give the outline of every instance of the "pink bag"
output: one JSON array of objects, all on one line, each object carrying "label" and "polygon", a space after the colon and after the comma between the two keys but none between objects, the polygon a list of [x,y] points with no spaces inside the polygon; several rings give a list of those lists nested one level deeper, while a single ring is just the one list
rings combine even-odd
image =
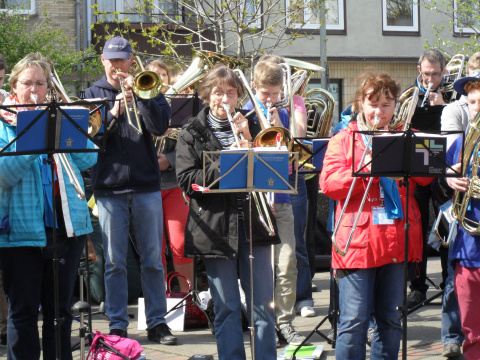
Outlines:
[{"label": "pink bag", "polygon": [[135,360],[139,358],[143,350],[140,344],[135,340],[114,335],[102,335],[99,331],[95,331],[95,336],[90,347],[89,352],[87,356],[87,360]]}]

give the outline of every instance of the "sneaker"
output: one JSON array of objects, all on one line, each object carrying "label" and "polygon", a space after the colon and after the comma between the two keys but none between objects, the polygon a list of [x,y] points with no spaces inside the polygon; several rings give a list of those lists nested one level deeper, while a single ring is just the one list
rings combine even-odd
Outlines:
[{"label": "sneaker", "polygon": [[[305,336],[302,335],[297,332],[291,325],[287,325],[278,331],[278,336],[279,340],[285,343],[287,343],[291,345],[299,345],[305,340]],[[311,345],[308,342],[303,345]]]},{"label": "sneaker", "polygon": [[170,331],[170,329],[167,324],[163,323],[161,323],[156,325],[152,328],[147,330],[148,334],[148,340],[153,341],[159,342],[160,344],[167,345],[176,345],[177,343],[177,339]]},{"label": "sneaker", "polygon": [[452,357],[456,357],[461,355],[461,350],[459,345],[455,343],[444,344],[444,350],[442,354],[444,357],[448,357],[448,358]]},{"label": "sneaker", "polygon": [[412,290],[407,296],[407,304],[408,308],[412,308],[426,300],[426,293],[422,292],[418,290]]},{"label": "sneaker", "polygon": [[312,282],[312,292],[317,292],[318,290],[317,285]]},{"label": "sneaker", "polygon": [[123,338],[128,338],[128,334],[126,330],[118,329],[111,329],[109,333],[109,335],[115,335],[119,336]]},{"label": "sneaker", "polygon": [[301,316],[305,318],[306,317],[314,317],[316,314],[314,308],[310,306],[303,306],[300,310],[300,312]]}]

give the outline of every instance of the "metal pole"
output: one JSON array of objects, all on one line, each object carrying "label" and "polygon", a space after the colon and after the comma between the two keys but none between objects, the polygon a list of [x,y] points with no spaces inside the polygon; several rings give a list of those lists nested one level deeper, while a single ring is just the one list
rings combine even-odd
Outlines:
[{"label": "metal pole", "polygon": [[327,45],[326,38],[326,22],[325,9],[325,5],[321,5],[320,8],[320,65],[326,69],[321,74],[321,88],[328,90],[327,75],[327,50],[326,43]]}]

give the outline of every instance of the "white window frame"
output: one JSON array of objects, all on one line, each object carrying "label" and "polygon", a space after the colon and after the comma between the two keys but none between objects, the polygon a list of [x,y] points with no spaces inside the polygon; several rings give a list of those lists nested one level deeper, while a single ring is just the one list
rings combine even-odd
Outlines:
[{"label": "white window frame", "polygon": [[413,12],[412,15],[413,25],[409,26],[391,26],[387,25],[387,0],[382,0],[382,12],[383,24],[382,24],[384,32],[419,32],[419,5],[418,0],[410,0],[412,3],[412,8]]},{"label": "white window frame", "polygon": [[[338,17],[339,21],[338,24],[326,24],[326,29],[329,30],[341,30],[341,31],[345,30],[345,15],[344,17],[345,11],[344,4],[345,4],[344,0],[336,0],[338,5]],[[290,23],[290,27],[296,29],[300,28],[305,29],[317,30],[320,28],[320,24],[309,23],[311,21],[307,21],[302,27],[299,23]],[[312,17],[311,9],[305,6],[304,13],[304,18],[309,19]],[[290,9],[290,0],[286,0],[286,9]],[[303,0],[304,2],[307,1],[316,1],[314,0]]]},{"label": "white window frame", "polygon": [[472,27],[462,27],[458,26],[458,17],[457,13],[458,9],[458,5],[457,4],[458,0],[453,0],[454,6],[454,14],[453,12],[454,20],[454,33],[459,34],[471,34],[480,33],[480,25],[479,23],[478,27],[474,27],[475,29],[470,28]]},{"label": "white window frame", "polygon": [[30,9],[15,10],[11,11],[12,10],[2,8],[0,11],[5,12],[7,11],[12,12],[18,14],[28,14],[33,15],[37,12],[35,11],[36,7],[36,0],[30,0]]},{"label": "white window frame", "polygon": [[[259,15],[256,20],[248,27],[251,28],[255,28],[253,27],[260,28],[262,27],[262,19]],[[248,8],[253,7],[253,11],[249,12],[250,13],[254,14],[256,11],[255,4],[251,4],[251,2],[254,0],[246,0],[247,4],[247,9],[250,9]],[[261,6],[261,4],[260,4],[256,6]],[[258,12],[261,13],[261,12],[262,11]],[[247,18],[246,20],[248,21]]]},{"label": "white window frame", "polygon": [[[118,19],[123,21],[126,17],[131,17],[131,15],[125,15],[123,14],[125,10],[125,1],[127,0],[102,0],[105,2],[109,2],[110,4],[114,3],[115,8],[114,12],[119,12]],[[166,2],[162,0],[156,0],[157,6],[164,2]],[[178,13],[174,15],[181,15],[181,11],[180,11],[177,6]],[[134,21],[130,20],[131,23],[137,23],[140,21]],[[97,0],[97,2],[101,2],[99,1]],[[172,15],[174,14],[169,14]]]}]

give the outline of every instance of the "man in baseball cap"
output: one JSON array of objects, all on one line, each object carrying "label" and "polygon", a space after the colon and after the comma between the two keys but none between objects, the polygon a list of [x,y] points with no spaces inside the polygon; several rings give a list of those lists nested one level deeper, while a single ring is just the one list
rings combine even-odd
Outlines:
[{"label": "man in baseball cap", "polygon": [[103,59],[107,60],[114,59],[130,59],[132,52],[132,48],[130,44],[126,39],[118,37],[114,37],[107,40],[103,49]]}]

